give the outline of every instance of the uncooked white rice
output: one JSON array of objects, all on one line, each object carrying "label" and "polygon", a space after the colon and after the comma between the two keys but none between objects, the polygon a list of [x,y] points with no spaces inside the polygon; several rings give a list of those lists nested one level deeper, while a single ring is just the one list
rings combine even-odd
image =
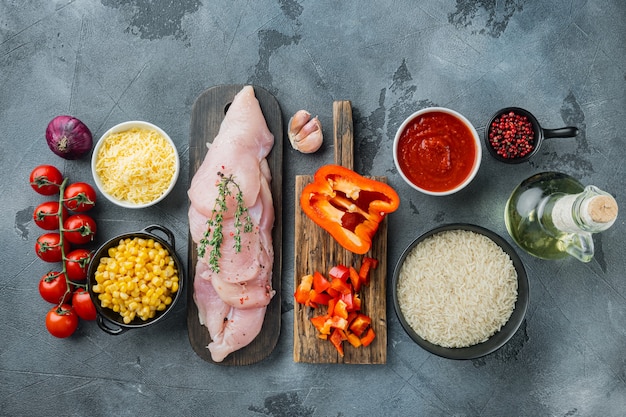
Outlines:
[{"label": "uncooked white rice", "polygon": [[484,235],[466,230],[451,230],[439,232],[425,239],[414,247],[405,259],[399,274],[397,286],[398,303],[406,321],[420,337],[430,342],[444,347],[457,348],[471,346],[486,340],[504,325],[512,314],[517,297],[517,273],[510,257],[494,242]]}]

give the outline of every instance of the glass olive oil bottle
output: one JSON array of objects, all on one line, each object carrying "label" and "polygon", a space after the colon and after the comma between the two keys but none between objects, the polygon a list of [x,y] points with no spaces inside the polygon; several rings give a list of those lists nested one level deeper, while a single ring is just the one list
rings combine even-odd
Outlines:
[{"label": "glass olive oil bottle", "polygon": [[556,172],[544,172],[529,177],[514,189],[505,207],[505,222],[509,234],[520,247],[532,255],[544,259],[560,259],[571,255],[583,262],[588,262],[593,258],[594,248],[592,234],[606,230],[613,224],[617,216],[618,208],[617,203],[611,195],[594,186],[585,186],[569,175]]}]

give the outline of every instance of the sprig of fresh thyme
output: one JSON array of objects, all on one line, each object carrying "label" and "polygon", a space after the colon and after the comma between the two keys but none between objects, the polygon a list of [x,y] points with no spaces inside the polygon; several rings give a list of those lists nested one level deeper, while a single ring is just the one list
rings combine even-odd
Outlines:
[{"label": "sprig of fresh thyme", "polygon": [[243,194],[239,185],[234,179],[232,174],[227,176],[221,172],[217,172],[220,179],[216,185],[218,189],[218,193],[212,213],[211,217],[207,220],[207,229],[199,243],[197,250],[198,256],[202,259],[206,254],[207,246],[212,246],[209,255],[209,266],[215,273],[219,272],[219,266],[218,262],[221,257],[221,245],[223,242],[223,224],[224,214],[228,209],[226,198],[233,195],[233,191],[235,191],[236,207],[234,215],[234,224],[235,228],[234,241],[234,247],[236,252],[241,252],[241,232],[250,233],[253,229],[253,224],[247,208],[244,203]]}]

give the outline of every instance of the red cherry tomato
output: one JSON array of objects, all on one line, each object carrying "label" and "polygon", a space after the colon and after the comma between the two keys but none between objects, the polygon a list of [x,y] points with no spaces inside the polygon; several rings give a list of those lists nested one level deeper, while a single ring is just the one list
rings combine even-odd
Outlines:
[{"label": "red cherry tomato", "polygon": [[47,313],[45,322],[47,330],[54,336],[58,338],[65,338],[71,336],[75,331],[78,326],[79,319],[76,313],[70,304],[63,304],[60,306],[55,306]]},{"label": "red cherry tomato", "polygon": [[72,305],[76,313],[81,319],[88,320],[95,320],[97,315],[95,306],[91,299],[90,295],[85,289],[79,288],[73,293],[72,300]]},{"label": "red cherry tomato", "polygon": [[80,248],[74,250],[66,255],[65,264],[67,276],[72,281],[81,282],[86,280],[90,261],[91,261],[91,253],[88,249]]},{"label": "red cherry tomato", "polygon": [[[64,275],[62,273],[54,271],[50,271],[42,277],[39,283],[39,292],[43,299],[54,304],[58,304],[69,300],[69,294],[71,293],[71,289],[68,285]],[[66,294],[68,294],[67,300],[63,300]]]},{"label": "red cherry tomato", "polygon": [[53,195],[59,193],[59,188],[63,181],[63,175],[56,167],[49,165],[41,165],[34,168],[30,175],[30,183],[32,188],[38,193],[44,195]]},{"label": "red cherry tomato", "polygon": [[[59,203],[55,201],[49,201],[42,203],[36,207],[33,213],[33,220],[39,227],[45,230],[59,230]],[[66,209],[62,206],[61,214],[62,218],[66,218],[68,213]]]},{"label": "red cherry tomato", "polygon": [[63,196],[64,204],[67,209],[77,212],[84,212],[89,210],[95,205],[96,199],[96,193],[92,186],[83,182],[78,182],[71,184],[65,188]]},{"label": "red cherry tomato", "polygon": [[[35,250],[38,257],[44,261],[49,262],[60,262],[62,259],[62,251],[60,234],[58,233],[52,232],[41,235],[37,240],[35,246]],[[66,254],[70,249],[70,244],[65,239],[63,242],[63,249]]]},{"label": "red cherry tomato", "polygon": [[94,238],[97,229],[95,220],[91,217],[85,214],[73,214],[64,221],[63,228],[63,234],[65,239],[74,244],[85,244],[91,242]]}]

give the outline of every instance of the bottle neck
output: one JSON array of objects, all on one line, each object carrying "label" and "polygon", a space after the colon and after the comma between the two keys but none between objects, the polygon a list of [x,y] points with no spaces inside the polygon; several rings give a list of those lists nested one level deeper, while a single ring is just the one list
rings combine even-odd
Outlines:
[{"label": "bottle neck", "polygon": [[617,203],[611,195],[601,190],[594,186],[587,186],[584,191],[578,194],[561,196],[557,199],[552,210],[552,221],[555,227],[563,232],[570,233],[588,232],[593,233],[604,231],[611,227],[616,220],[618,209]]}]

